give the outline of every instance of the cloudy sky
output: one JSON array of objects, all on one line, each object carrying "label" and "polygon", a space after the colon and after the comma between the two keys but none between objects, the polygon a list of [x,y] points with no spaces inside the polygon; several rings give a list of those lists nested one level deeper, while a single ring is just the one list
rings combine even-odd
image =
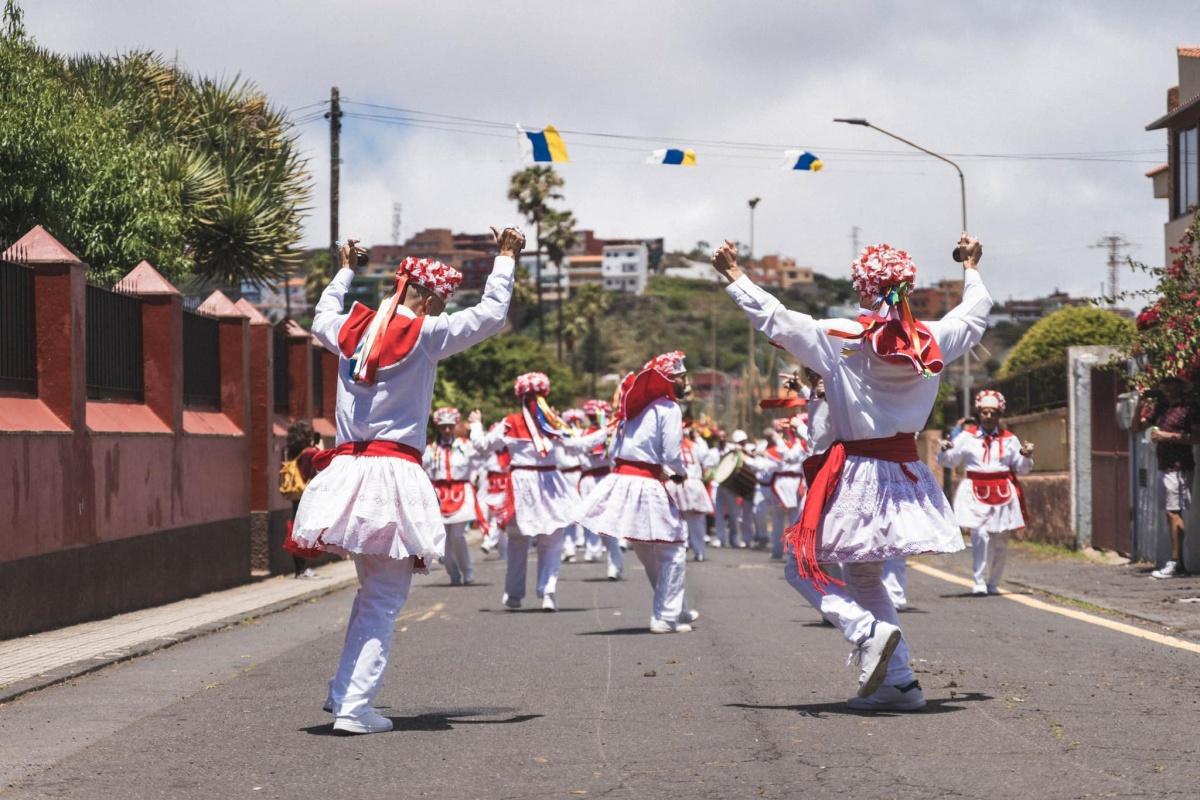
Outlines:
[{"label": "cloudy sky", "polygon": [[[851,228],[859,227],[861,242],[886,241],[910,249],[922,267],[922,282],[955,274],[949,254],[960,228],[958,182],[950,166],[899,152],[902,147],[870,129],[833,124],[834,116],[862,116],[935,150],[964,155],[970,228],[986,244],[985,273],[997,298],[1035,296],[1057,288],[1092,296],[1105,278],[1105,252],[1088,247],[1109,232],[1134,241],[1133,257],[1161,265],[1166,200],[1154,200],[1146,171],[1165,159],[1165,134],[1143,128],[1164,112],[1166,88],[1177,81],[1175,45],[1200,43],[1194,2],[943,2],[555,2],[355,0],[351,2],[26,0],[26,27],[41,44],[63,52],[156,48],[202,74],[249,77],[302,120],[335,84],[350,101],[500,122],[645,136],[645,142],[566,136],[573,163],[562,166],[567,206],[601,236],[664,236],[669,248],[689,249],[697,240],[748,239],[747,198],[758,196],[756,252],[780,252],[829,274],[844,274],[852,253]],[[505,194],[509,175],[520,166],[515,129],[444,130],[348,116],[343,132],[342,230],[372,242],[390,242],[392,204],[403,203],[403,235],[431,226],[476,231],[517,217]],[[774,152],[696,144],[699,164],[694,170],[643,164],[659,138],[807,146],[827,163],[818,175],[778,169]],[[328,132],[322,120],[299,127],[314,176],[315,193],[306,241],[322,245],[328,238]],[[978,157],[989,155],[1110,153],[1108,161]],[[346,112],[400,117],[402,113],[347,103]],[[1146,284],[1123,272],[1123,289]]]}]

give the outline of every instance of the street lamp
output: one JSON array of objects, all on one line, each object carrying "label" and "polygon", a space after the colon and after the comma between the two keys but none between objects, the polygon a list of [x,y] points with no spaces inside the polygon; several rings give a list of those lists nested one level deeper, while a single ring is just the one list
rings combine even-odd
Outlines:
[{"label": "street lamp", "polygon": [[[757,367],[755,349],[755,329],[753,323],[748,320],[748,358],[746,388],[746,401],[745,424],[746,428],[751,427],[751,423],[755,399],[754,395],[755,381]],[[748,200],[750,216],[748,267],[754,256],[754,220],[755,210],[762,198],[755,197]]]},{"label": "street lamp", "polygon": [[[863,118],[835,118],[834,122],[871,128],[887,136],[951,165],[957,173],[960,182],[961,218],[961,231],[967,232],[967,213],[964,175],[958,164],[942,155],[921,146],[896,134],[878,127]],[[962,386],[961,384],[963,417],[970,415],[971,405],[970,392],[971,386],[970,363],[970,350],[964,351]],[[956,246],[953,257],[957,261],[961,261],[959,250]]]}]

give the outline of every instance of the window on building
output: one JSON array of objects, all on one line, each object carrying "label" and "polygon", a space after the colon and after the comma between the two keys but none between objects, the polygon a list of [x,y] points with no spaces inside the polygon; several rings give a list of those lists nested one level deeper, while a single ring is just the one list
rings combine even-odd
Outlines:
[{"label": "window on building", "polygon": [[628,273],[636,273],[638,270],[638,265],[635,263],[624,263],[623,266],[623,272]]},{"label": "window on building", "polygon": [[1200,204],[1200,127],[1176,131],[1175,210],[1174,216],[1178,217],[1188,213],[1190,209]]}]

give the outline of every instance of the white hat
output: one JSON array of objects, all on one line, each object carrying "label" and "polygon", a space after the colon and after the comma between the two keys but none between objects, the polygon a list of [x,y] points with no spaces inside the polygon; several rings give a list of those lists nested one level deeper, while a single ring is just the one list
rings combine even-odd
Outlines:
[{"label": "white hat", "polygon": [[746,432],[740,429],[735,429],[732,434],[730,440],[734,444],[741,444],[746,442],[748,438]]}]

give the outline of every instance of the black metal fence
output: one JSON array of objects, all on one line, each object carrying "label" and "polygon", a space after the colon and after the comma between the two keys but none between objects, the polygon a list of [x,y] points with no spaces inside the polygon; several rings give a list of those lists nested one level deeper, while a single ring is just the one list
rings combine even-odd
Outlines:
[{"label": "black metal fence", "polygon": [[117,293],[89,284],[86,288],[86,331],[87,397],[94,400],[121,399],[142,402],[144,397],[143,368],[143,341],[141,319],[141,300],[133,296]]},{"label": "black metal fence", "polygon": [[185,406],[221,409],[220,389],[221,385],[219,323],[217,319],[184,310],[182,331],[183,337],[183,397]]},{"label": "black metal fence", "polygon": [[990,387],[1001,392],[1006,400],[1006,415],[1024,414],[1068,406],[1068,379],[1066,358],[1022,371],[993,383]]},{"label": "black metal fence", "polygon": [[32,269],[9,261],[0,260],[0,390],[36,395],[35,317],[33,275]]},{"label": "black metal fence", "polygon": [[288,338],[281,330],[277,329],[274,333],[274,410],[279,413],[287,413],[289,406],[289,387],[290,379]]},{"label": "black metal fence", "polygon": [[314,417],[324,416],[326,410],[323,403],[323,348],[315,347],[311,349],[312,403]]}]

